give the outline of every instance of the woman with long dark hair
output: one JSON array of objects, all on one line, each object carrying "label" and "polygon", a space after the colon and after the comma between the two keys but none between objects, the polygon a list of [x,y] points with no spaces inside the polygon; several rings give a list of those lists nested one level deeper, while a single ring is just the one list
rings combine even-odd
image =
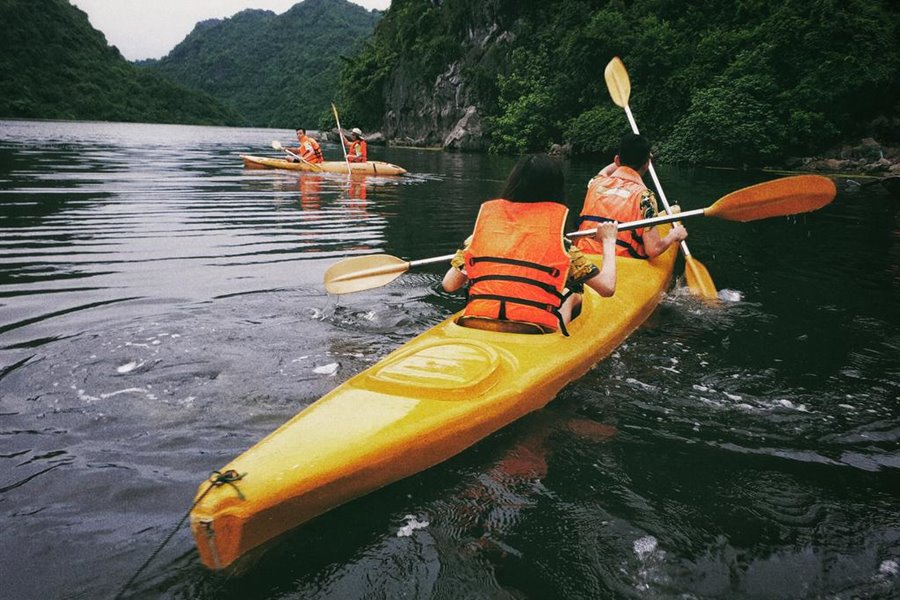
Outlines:
[{"label": "woman with long dark hair", "polygon": [[587,285],[603,296],[610,296],[615,292],[616,278],[615,253],[616,226],[615,222],[599,224],[595,237],[604,249],[602,263],[599,269],[563,237],[568,210],[565,205],[564,178],[560,164],[544,153],[522,157],[511,171],[499,199],[482,203],[472,236],[466,242],[465,247],[457,252],[443,281],[444,290],[453,292],[468,283],[468,299],[461,325],[486,329],[523,333],[548,333],[560,330],[565,334],[565,327],[580,306],[582,285]]}]

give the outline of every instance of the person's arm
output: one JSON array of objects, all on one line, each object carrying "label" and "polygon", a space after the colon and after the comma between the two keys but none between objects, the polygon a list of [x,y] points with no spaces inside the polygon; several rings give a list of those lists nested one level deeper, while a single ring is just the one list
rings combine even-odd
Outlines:
[{"label": "person's arm", "polygon": [[443,289],[447,292],[455,292],[464,286],[468,281],[467,276],[463,270],[465,263],[465,249],[471,241],[471,235],[464,243],[464,247],[458,250],[451,261],[451,265],[444,277],[442,281]]},{"label": "person's arm", "polygon": [[[655,227],[645,231],[643,237],[645,249],[649,257],[653,258],[665,252],[672,244],[679,243],[686,238],[688,234],[686,230],[680,223],[675,223],[665,237],[660,238],[658,228]],[[677,204],[670,207],[672,214],[677,214],[681,210]]]},{"label": "person's arm", "polygon": [[603,247],[601,268],[597,274],[583,283],[590,287],[603,297],[610,297],[615,293],[617,277],[617,273],[615,256],[616,252],[615,243],[617,236],[617,222],[604,222],[598,224],[595,239],[601,242]]},{"label": "person's arm", "polygon": [[465,274],[455,267],[451,266],[448,270],[443,279],[442,284],[444,291],[449,292],[455,292],[464,286],[468,280],[467,276]]}]

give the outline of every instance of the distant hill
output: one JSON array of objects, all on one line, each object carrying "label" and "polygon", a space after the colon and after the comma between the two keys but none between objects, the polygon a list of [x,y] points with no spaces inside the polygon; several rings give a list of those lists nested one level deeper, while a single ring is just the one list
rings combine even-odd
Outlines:
[{"label": "distant hill", "polygon": [[316,127],[328,111],[336,92],[343,63],[340,55],[357,51],[370,36],[381,15],[344,0],[304,0],[282,15],[262,10],[245,10],[228,19],[200,21],[188,36],[166,56],[153,64],[143,63],[149,72],[159,73],[179,84],[206,92],[234,107],[248,123],[257,126],[290,127],[299,126]]},{"label": "distant hill", "polygon": [[157,73],[137,68],[124,59],[115,47],[109,46],[103,34],[92,28],[85,13],[63,0],[0,0],[0,22],[4,31],[0,41],[0,117],[127,121],[233,125],[241,123],[241,116],[210,96],[169,82]]}]

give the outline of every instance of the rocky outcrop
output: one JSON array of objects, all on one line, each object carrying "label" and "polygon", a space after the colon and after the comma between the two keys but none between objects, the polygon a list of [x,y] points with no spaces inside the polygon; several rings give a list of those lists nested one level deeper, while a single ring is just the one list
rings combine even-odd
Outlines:
[{"label": "rocky outcrop", "polygon": [[849,144],[834,148],[819,157],[792,158],[788,161],[787,166],[799,170],[826,173],[835,173],[856,174],[874,176],[900,176],[900,147],[883,146],[873,138],[866,138],[854,145]]},{"label": "rocky outcrop", "polygon": [[478,152],[486,149],[482,116],[478,108],[485,105],[484,98],[479,96],[467,74],[475,70],[485,73],[501,73],[505,68],[505,58],[514,36],[490,20],[489,10],[485,9],[485,13],[479,16],[481,23],[468,30],[460,59],[453,62],[431,81],[425,81],[417,71],[414,61],[404,59],[393,72],[385,88],[385,115],[382,130],[386,139],[397,145],[442,147],[448,150]]},{"label": "rocky outcrop", "polygon": [[456,151],[466,151],[477,152],[485,149],[485,144],[483,138],[483,132],[481,122],[481,118],[475,106],[469,106],[463,116],[456,124],[443,141],[443,148],[447,150]]},{"label": "rocky outcrop", "polygon": [[387,109],[384,122],[384,135],[399,145],[420,146],[440,146],[449,133],[465,115],[469,105],[466,88],[460,75],[460,62],[451,64],[447,71],[438,76],[431,87],[416,83],[416,75],[414,66],[408,62],[396,70],[388,90],[386,101]]}]

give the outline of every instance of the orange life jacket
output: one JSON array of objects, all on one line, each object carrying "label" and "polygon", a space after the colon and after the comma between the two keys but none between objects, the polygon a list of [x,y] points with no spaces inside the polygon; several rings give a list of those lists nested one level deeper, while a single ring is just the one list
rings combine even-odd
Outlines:
[{"label": "orange life jacket", "polygon": [[348,150],[348,160],[351,162],[367,162],[367,146],[365,141],[361,139],[350,142]]},{"label": "orange life jacket", "polygon": [[311,163],[321,163],[324,159],[319,144],[313,139],[305,135],[300,141],[300,148],[301,152],[300,156],[305,160]]},{"label": "orange life jacket", "polygon": [[[598,223],[608,221],[629,222],[642,219],[641,206],[642,196],[647,189],[638,173],[629,167],[620,166],[608,177],[595,177],[589,184],[579,222],[579,230],[594,229]],[[644,228],[618,232],[616,244],[616,255],[647,259],[648,257],[643,241]],[[591,237],[582,237],[577,239],[576,246],[584,252],[592,254],[602,254],[602,243]]]},{"label": "orange life jacket", "polygon": [[517,203],[500,199],[486,202],[481,206],[471,242],[465,253],[465,268],[469,280],[468,301],[464,315],[469,316],[534,323],[554,330],[561,329],[565,332],[559,310],[565,296],[561,293],[566,282],[570,259],[563,243],[564,227],[568,209],[560,204],[550,202],[532,203]]}]

